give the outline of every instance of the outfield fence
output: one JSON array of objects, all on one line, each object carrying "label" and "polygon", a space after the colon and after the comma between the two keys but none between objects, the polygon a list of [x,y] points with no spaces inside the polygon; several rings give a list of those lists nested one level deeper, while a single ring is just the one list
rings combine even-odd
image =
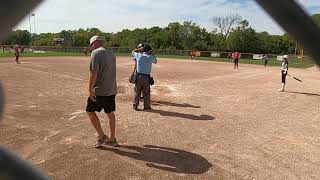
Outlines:
[{"label": "outfield fence", "polygon": [[[187,50],[165,49],[159,49],[154,51],[154,53],[158,56],[170,57],[177,56],[189,58],[193,53],[197,59],[197,57],[201,57],[206,58],[208,59],[213,58],[227,58],[229,54],[233,55],[233,52],[213,51],[205,51]],[[89,48],[87,47],[81,47],[59,46],[21,46],[23,53],[27,53],[36,52],[41,53],[50,52],[73,53],[85,53],[86,50],[88,54],[89,52]],[[127,47],[108,47],[110,50],[111,48],[114,53],[121,54],[126,54],[130,55],[132,49]],[[258,56],[262,57],[263,54],[251,53],[246,53],[240,52],[241,54],[240,58],[243,59],[253,59]],[[12,45],[0,45],[0,53],[3,52],[14,52],[14,46]],[[277,59],[277,57],[282,56],[281,54],[268,54],[269,58],[272,59]],[[296,58],[300,59],[300,55],[290,55],[290,57]],[[303,56],[306,57],[308,56]]]}]

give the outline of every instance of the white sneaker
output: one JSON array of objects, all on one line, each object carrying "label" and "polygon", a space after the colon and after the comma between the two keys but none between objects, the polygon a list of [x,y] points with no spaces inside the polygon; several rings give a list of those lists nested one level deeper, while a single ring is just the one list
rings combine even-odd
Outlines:
[{"label": "white sneaker", "polygon": [[95,148],[99,148],[103,146],[108,140],[108,136],[104,135],[103,137],[98,137],[97,143],[94,145]]}]

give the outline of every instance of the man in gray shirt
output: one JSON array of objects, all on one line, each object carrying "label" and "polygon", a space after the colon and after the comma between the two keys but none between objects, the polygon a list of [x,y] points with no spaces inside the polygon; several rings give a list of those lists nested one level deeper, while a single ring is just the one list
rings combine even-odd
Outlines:
[{"label": "man in gray shirt", "polygon": [[[105,144],[113,146],[117,146],[117,141],[115,137],[115,125],[116,121],[114,113],[115,109],[115,97],[117,93],[116,70],[116,59],[113,53],[109,50],[103,49],[104,42],[104,38],[97,36],[93,36],[90,40],[90,45],[93,50],[91,54],[90,70],[89,91],[89,97],[87,101],[87,105],[86,110],[89,117],[94,127],[99,135],[98,140],[95,146],[96,148],[100,147]],[[110,131],[110,138],[105,134],[101,127],[100,121],[95,112],[100,112],[103,108],[109,119]]]}]

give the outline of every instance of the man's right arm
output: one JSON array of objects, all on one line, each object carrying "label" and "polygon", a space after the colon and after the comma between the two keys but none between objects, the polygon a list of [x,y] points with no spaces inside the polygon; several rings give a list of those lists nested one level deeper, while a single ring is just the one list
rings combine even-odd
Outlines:
[{"label": "man's right arm", "polygon": [[137,73],[136,72],[137,64],[137,60],[134,60],[134,64],[132,70],[133,68],[132,73],[133,74]]},{"label": "man's right arm", "polygon": [[96,82],[97,77],[97,73],[99,69],[99,64],[98,60],[97,55],[96,53],[92,53],[91,57],[90,68],[89,86],[89,95],[91,99],[91,100],[95,101],[96,98],[94,90],[94,86]]},{"label": "man's right arm", "polygon": [[96,71],[92,71],[90,72],[89,83],[89,96],[92,101],[96,101],[96,95],[94,91],[94,86],[96,82],[97,77],[97,73]]},{"label": "man's right arm", "polygon": [[132,52],[132,54],[134,62],[132,69],[132,74],[135,74],[137,66],[137,57],[136,56],[139,49],[134,49]]}]

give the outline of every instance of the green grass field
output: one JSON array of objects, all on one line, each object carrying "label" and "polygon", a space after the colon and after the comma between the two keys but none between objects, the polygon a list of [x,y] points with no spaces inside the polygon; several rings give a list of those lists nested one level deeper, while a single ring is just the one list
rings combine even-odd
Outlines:
[{"label": "green grass field", "polygon": [[[84,54],[82,53],[66,52],[48,52],[46,53],[24,53],[20,56],[23,57],[43,57],[62,56],[84,56]],[[302,60],[297,58],[290,57],[290,67],[301,68],[309,68],[315,65],[311,58],[310,57],[306,57]],[[233,63],[225,58],[201,57],[197,57],[196,60],[209,61],[213,61],[226,62]],[[247,64],[251,64],[264,65],[264,61],[260,60],[242,59],[240,59],[239,63]],[[160,58],[164,58],[179,59],[184,60],[182,59],[186,59],[190,58],[185,56],[167,55],[159,55],[156,57]],[[268,65],[271,66],[280,66],[282,62],[275,60],[277,59],[270,59]],[[0,58],[3,57],[14,57],[14,53],[10,52],[0,52]],[[129,53],[116,53],[116,56],[123,57],[128,57],[132,55]]]}]

